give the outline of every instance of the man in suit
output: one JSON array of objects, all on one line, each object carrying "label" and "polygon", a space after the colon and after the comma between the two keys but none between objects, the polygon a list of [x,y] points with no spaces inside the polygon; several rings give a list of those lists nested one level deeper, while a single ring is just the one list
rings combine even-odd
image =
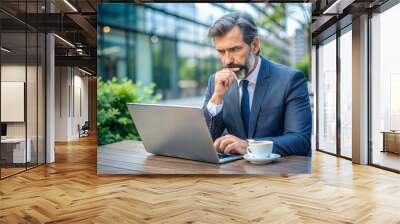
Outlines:
[{"label": "man in suit", "polygon": [[[311,148],[310,144],[312,122],[309,98],[306,81],[302,73],[283,65],[272,62],[259,55],[260,49],[260,39],[257,33],[257,27],[253,19],[246,13],[233,12],[222,17],[215,22],[209,30],[209,37],[213,39],[217,51],[224,68],[210,76],[206,93],[203,109],[204,115],[214,141],[214,147],[219,152],[227,154],[245,154],[248,143],[247,139],[262,140],[274,141],[273,152],[283,156],[290,155],[296,155],[311,156]],[[229,134],[223,135],[225,129]]]}]

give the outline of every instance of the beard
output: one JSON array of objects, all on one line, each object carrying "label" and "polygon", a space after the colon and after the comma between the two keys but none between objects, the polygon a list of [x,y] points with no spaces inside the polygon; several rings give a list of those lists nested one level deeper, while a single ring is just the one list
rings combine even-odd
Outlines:
[{"label": "beard", "polygon": [[240,70],[236,72],[235,73],[237,77],[238,80],[242,80],[246,78],[249,74],[250,69],[252,69],[252,67],[254,64],[255,60],[255,56],[251,53],[250,52],[244,65],[242,64],[232,63],[225,66],[225,68],[239,68]]}]

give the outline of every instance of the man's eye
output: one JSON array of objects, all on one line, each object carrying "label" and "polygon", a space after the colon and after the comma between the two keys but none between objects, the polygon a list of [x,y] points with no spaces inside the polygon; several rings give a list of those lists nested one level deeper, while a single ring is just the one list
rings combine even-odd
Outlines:
[{"label": "man's eye", "polygon": [[240,50],[240,47],[235,47],[230,50],[233,52]]}]

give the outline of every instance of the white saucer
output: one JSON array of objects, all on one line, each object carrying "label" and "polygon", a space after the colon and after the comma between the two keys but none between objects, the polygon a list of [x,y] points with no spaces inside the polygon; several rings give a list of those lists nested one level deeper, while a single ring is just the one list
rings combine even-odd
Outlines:
[{"label": "white saucer", "polygon": [[255,157],[248,155],[250,154],[245,154],[243,157],[243,158],[251,163],[256,164],[265,164],[270,163],[278,158],[282,157],[279,154],[271,153],[272,154],[268,157]]}]

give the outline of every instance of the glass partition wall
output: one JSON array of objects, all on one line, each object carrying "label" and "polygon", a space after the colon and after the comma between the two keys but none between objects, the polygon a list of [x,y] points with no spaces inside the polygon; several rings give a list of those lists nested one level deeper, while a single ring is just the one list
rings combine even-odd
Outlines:
[{"label": "glass partition wall", "polygon": [[381,12],[374,13],[370,19],[371,25],[371,29],[370,33],[371,37],[371,81],[370,86],[371,90],[370,103],[370,138],[371,142],[370,157],[370,163],[377,166],[400,172],[400,72],[400,65],[398,61],[398,54],[400,51],[400,45],[398,41],[400,37],[399,29],[394,29],[400,20],[400,4],[398,4]]},{"label": "glass partition wall", "polygon": [[352,28],[350,25],[337,32],[333,35],[318,43],[316,52],[317,74],[317,109],[316,113],[317,117],[317,150],[348,159],[352,158],[352,90]]},{"label": "glass partition wall", "polygon": [[340,96],[340,109],[339,107],[340,115],[340,152],[341,156],[348,158],[352,158],[352,38],[351,25],[350,25],[341,31],[340,42],[339,57],[340,71],[340,86],[339,90]]},{"label": "glass partition wall", "polygon": [[[0,179],[4,178],[37,166],[41,164],[45,163],[45,53],[45,35],[32,27],[20,21],[12,15],[0,9],[0,48],[1,46],[0,67],[1,94],[0,101],[1,140],[0,149]],[[27,3],[25,2],[18,2],[18,6],[21,11],[33,13],[37,12],[39,1]],[[0,3],[1,6],[6,3]],[[11,22],[13,26],[8,25]]]},{"label": "glass partition wall", "polygon": [[318,99],[318,131],[317,135],[318,141],[318,150],[325,151],[334,154],[336,153],[337,143],[336,132],[337,134],[336,123],[336,82],[337,78],[336,69],[336,36],[332,36],[320,44],[317,51],[318,57],[318,88],[319,90],[317,95]]},{"label": "glass partition wall", "polygon": [[2,49],[1,54],[1,104],[0,108],[1,112],[1,116],[2,134],[0,147],[1,153],[1,178],[26,170],[26,160],[30,155],[29,145],[26,144],[27,137],[26,134],[26,108],[25,104],[26,94],[26,78],[27,72],[26,59],[27,55],[26,48],[26,32],[9,32],[11,33],[1,32],[1,45]]},{"label": "glass partition wall", "polygon": [[[366,34],[369,41],[368,46],[368,128],[368,150],[368,164],[400,173],[400,99],[400,66],[397,55],[400,50],[400,32],[395,28],[400,20],[400,4],[395,1],[389,1],[370,12],[368,30]],[[336,34],[317,43],[316,59],[317,93],[317,150],[325,152],[349,159],[352,157],[352,50],[352,24],[336,32]]]}]

